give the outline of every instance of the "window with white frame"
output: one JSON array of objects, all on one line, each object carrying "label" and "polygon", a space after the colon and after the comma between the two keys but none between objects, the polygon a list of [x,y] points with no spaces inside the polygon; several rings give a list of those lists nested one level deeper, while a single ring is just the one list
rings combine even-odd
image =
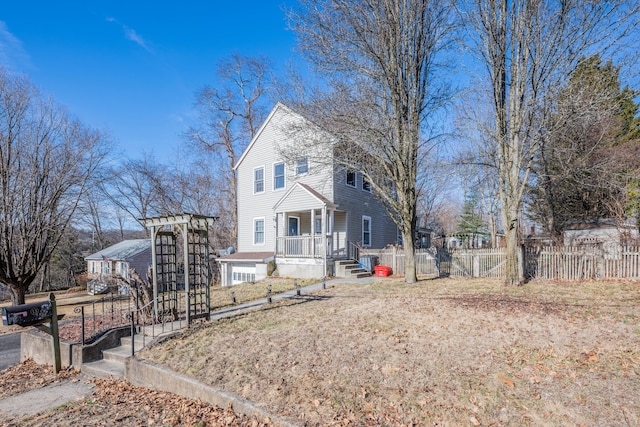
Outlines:
[{"label": "window with white frame", "polygon": [[347,185],[352,187],[356,187],[356,172],[351,171],[347,171],[346,174],[346,183]]},{"label": "window with white frame", "polygon": [[363,175],[362,177],[362,190],[364,191],[371,192],[371,184]]},{"label": "window with white frame", "polygon": [[300,175],[308,173],[308,157],[303,157],[305,158],[301,158],[296,161],[296,175]]},{"label": "window with white frame", "polygon": [[259,193],[263,193],[264,191],[264,167],[259,167],[254,169],[254,194]]},{"label": "window with white frame", "polygon": [[281,189],[285,187],[285,165],[283,161],[278,163],[274,164],[273,168],[274,174],[274,179],[273,186],[274,190]]},{"label": "window with white frame", "polygon": [[265,222],[264,218],[255,218],[254,221],[254,244],[259,245],[260,245],[265,243]]},{"label": "window with white frame", "polygon": [[362,245],[365,247],[370,247],[371,245],[371,218],[368,216],[363,216],[362,219]]}]

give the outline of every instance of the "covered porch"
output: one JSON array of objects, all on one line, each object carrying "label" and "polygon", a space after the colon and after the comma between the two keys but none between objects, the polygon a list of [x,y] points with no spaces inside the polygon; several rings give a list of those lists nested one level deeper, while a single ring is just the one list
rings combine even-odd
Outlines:
[{"label": "covered porch", "polygon": [[279,265],[286,264],[287,260],[298,265],[310,265],[323,264],[326,272],[327,265],[332,259],[346,256],[346,213],[337,210],[337,206],[320,194],[305,184],[297,183],[283,197],[274,208],[276,235],[276,245],[275,254]]}]

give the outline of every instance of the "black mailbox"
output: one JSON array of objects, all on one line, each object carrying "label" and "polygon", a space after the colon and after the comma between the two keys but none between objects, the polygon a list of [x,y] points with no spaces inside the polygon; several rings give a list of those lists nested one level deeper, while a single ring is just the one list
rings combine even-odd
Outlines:
[{"label": "black mailbox", "polygon": [[50,301],[42,301],[42,302],[26,304],[16,306],[6,307],[2,309],[2,317],[3,325],[10,325],[29,326],[41,323],[51,318],[52,316],[52,306]]}]

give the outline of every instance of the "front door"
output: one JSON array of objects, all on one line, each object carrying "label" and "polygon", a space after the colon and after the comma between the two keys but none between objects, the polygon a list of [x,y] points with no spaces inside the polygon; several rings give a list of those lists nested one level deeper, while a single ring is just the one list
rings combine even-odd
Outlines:
[{"label": "front door", "polygon": [[299,234],[299,218],[297,217],[289,217],[288,220],[288,236],[298,236]]}]

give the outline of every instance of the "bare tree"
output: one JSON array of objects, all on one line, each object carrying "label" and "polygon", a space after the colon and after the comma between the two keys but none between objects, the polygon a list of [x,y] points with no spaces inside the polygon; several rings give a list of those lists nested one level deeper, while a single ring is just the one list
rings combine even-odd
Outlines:
[{"label": "bare tree", "polygon": [[[92,234],[92,251],[101,250],[107,246],[107,242],[105,233],[105,229],[103,224],[107,215],[104,199],[99,192],[88,192],[79,203],[78,209],[75,222],[80,225],[88,228]],[[100,188],[98,183],[95,188]]]},{"label": "bare tree", "polygon": [[447,47],[454,29],[447,1],[435,0],[323,0],[300,0],[297,8],[289,12],[291,23],[299,38],[301,49],[320,71],[330,76],[331,91],[315,100],[303,113],[333,135],[334,160],[349,169],[362,172],[401,231],[405,249],[406,283],[415,283],[414,239],[417,225],[417,186],[420,159],[434,151],[438,135],[432,121],[447,101],[447,89],[440,78],[441,55]]},{"label": "bare tree", "polygon": [[89,180],[104,160],[107,152],[104,135],[95,130],[87,128],[50,100],[43,98],[26,78],[15,76],[0,68],[0,281],[11,289],[13,304],[23,304],[29,287],[43,267],[50,259],[71,221],[81,197],[86,193]]},{"label": "bare tree", "polygon": [[593,51],[606,49],[631,36],[631,30],[637,28],[639,6],[635,0],[592,1],[578,0],[460,0],[459,11],[469,30],[467,38],[472,50],[480,59],[489,88],[489,97],[494,113],[491,139],[496,148],[501,210],[507,250],[506,285],[523,283],[518,262],[518,224],[524,192],[533,161],[546,132],[555,90],[559,87],[582,56]]},{"label": "bare tree", "polygon": [[166,181],[168,177],[166,166],[159,163],[151,155],[145,154],[142,159],[126,160],[122,164],[111,169],[109,176],[103,183],[102,192],[109,201],[119,209],[129,214],[130,218],[137,222],[144,228],[142,219],[167,212],[171,203],[171,197]]},{"label": "bare tree", "polygon": [[256,58],[233,55],[220,62],[217,69],[218,86],[206,86],[196,93],[196,106],[200,113],[201,121],[200,125],[189,129],[186,136],[187,140],[198,149],[209,153],[218,164],[217,173],[219,201],[217,214],[229,221],[231,234],[228,240],[235,243],[237,239],[237,221],[236,200],[237,182],[234,169],[237,159],[250,142],[264,120],[266,113],[265,102],[268,97],[269,85],[271,78],[270,64],[267,58],[261,57]]}]

